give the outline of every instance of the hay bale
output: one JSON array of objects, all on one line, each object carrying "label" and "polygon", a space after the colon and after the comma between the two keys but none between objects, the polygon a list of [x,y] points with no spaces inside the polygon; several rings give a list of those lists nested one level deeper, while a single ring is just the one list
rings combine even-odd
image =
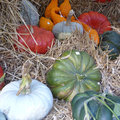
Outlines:
[{"label": "hay bale", "polygon": [[[120,55],[116,60],[112,61],[111,62],[108,58],[108,52],[110,51],[103,52],[100,48],[95,46],[94,42],[90,40],[87,33],[83,35],[78,34],[77,32],[75,33],[69,38],[63,41],[56,40],[55,44],[47,53],[43,55],[32,53],[33,52],[28,53],[16,51],[13,46],[14,42],[13,40],[16,39],[16,27],[21,24],[22,19],[19,14],[20,9],[19,6],[19,1],[17,0],[11,0],[13,1],[5,0],[1,0],[0,3],[0,57],[0,64],[4,69],[6,73],[5,82],[8,83],[11,81],[20,79],[21,77],[21,68],[24,62],[29,59],[30,61],[34,63],[34,65],[31,69],[31,74],[32,78],[35,78],[39,80],[44,83],[46,83],[45,76],[47,72],[52,66],[55,60],[66,50],[78,49],[79,50],[84,50],[86,51],[95,58],[98,67],[99,67],[102,74],[101,89],[102,90],[107,89],[105,88],[109,86],[111,91],[116,94],[120,96],[120,81],[119,83],[120,77]],[[93,0],[70,0],[72,7],[76,14],[76,16],[78,16],[82,13],[90,11],[97,11],[107,16],[108,18],[111,22],[114,29],[118,31],[120,30],[120,12],[118,8],[120,8],[120,1],[116,0],[112,2],[103,4],[103,3],[99,4],[94,2],[91,1]],[[45,118],[45,120],[56,119],[72,120],[72,116],[70,104],[63,101],[60,101],[56,99],[54,99],[54,105],[53,109],[49,115]],[[49,4],[50,0],[29,0],[37,7],[40,16],[44,16],[44,12],[47,5]],[[59,2],[63,2],[63,0],[62,1]]]}]

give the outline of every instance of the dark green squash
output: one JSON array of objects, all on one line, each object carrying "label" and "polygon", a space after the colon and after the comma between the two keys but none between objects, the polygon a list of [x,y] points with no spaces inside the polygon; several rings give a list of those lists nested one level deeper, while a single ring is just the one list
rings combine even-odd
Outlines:
[{"label": "dark green squash", "polygon": [[89,90],[99,91],[100,89],[100,85],[99,83],[101,79],[101,74],[98,68],[96,68],[95,60],[87,53],[83,51],[79,52],[81,51],[75,50],[71,50],[73,51],[66,51],[62,54],[58,60],[57,59],[53,65],[52,69],[51,69],[48,71],[46,80],[48,85],[51,89],[52,92],[54,96],[55,97],[69,101],[73,100],[72,99],[77,93],[82,92]]},{"label": "dark green squash", "polygon": [[[98,92],[86,91],[87,92],[77,94],[73,99],[71,103],[72,111],[72,115],[74,120],[85,120],[86,113],[85,110],[85,103],[86,103],[88,111],[88,114],[90,118],[90,120],[118,120],[117,118],[113,117],[113,113],[107,108],[109,107],[113,110],[115,105],[116,104],[114,104],[108,100],[97,96],[98,95],[105,97],[111,100],[116,103],[117,103],[116,100],[118,101],[119,100],[120,102],[120,97],[117,97],[113,95],[108,94],[104,95],[103,94]],[[98,98],[102,101],[101,103],[97,98]],[[102,102],[104,102],[106,104],[105,106]],[[107,104],[108,107],[106,107]]]},{"label": "dark green squash", "polygon": [[102,50],[107,50],[105,49],[112,50],[109,54],[111,60],[116,59],[117,55],[118,57],[120,53],[120,34],[116,33],[118,32],[112,31],[108,31],[104,33],[103,33],[101,41],[101,46]]}]

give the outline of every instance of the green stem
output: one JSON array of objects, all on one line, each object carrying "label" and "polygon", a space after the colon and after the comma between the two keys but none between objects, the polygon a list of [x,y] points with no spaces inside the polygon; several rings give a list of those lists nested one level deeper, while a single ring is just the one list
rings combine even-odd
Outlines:
[{"label": "green stem", "polygon": [[87,102],[84,102],[85,114],[85,118],[83,119],[87,118],[85,119],[90,120],[90,116],[88,112]]},{"label": "green stem", "polygon": [[30,83],[32,82],[31,78],[29,74],[26,75],[25,74],[22,78],[22,81],[21,81],[19,89],[16,95],[18,96],[20,93],[23,94],[29,94],[30,92]]},{"label": "green stem", "polygon": [[115,102],[111,100],[110,99],[100,95],[95,95],[96,97],[100,97],[105,99],[109,101],[114,104],[115,104]]}]

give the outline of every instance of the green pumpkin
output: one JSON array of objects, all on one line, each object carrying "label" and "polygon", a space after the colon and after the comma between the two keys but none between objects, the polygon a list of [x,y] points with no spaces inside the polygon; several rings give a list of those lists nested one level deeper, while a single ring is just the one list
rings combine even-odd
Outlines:
[{"label": "green pumpkin", "polygon": [[[101,100],[105,102],[105,104],[113,110],[115,106],[115,104],[114,104],[109,101],[105,99],[103,100],[102,98],[98,97],[95,97],[95,95],[101,95],[103,94],[93,91],[85,91],[87,92],[77,94],[73,99],[71,103],[72,111],[72,115],[74,120],[85,120],[86,115],[87,115],[85,111],[85,102],[87,106],[87,110],[89,111],[88,114],[90,120],[120,120],[116,118],[113,115],[113,114],[106,106],[96,99],[96,98],[100,98],[100,100]],[[120,97],[116,96],[118,97],[108,94],[106,94],[105,97],[111,100],[116,103],[118,102],[115,102],[119,99],[120,102]]]},{"label": "green pumpkin", "polygon": [[120,53],[120,34],[116,33],[118,32],[112,31],[108,31],[106,32],[102,35],[101,46],[102,50],[107,50],[105,49],[112,50],[109,54],[111,60],[116,59],[117,55],[118,57]]},{"label": "green pumpkin", "polygon": [[100,85],[99,83],[101,79],[101,74],[99,70],[99,69],[96,68],[95,60],[87,53],[83,51],[74,50],[70,51],[66,51],[62,54],[58,60],[57,59],[53,65],[52,69],[51,69],[48,71],[46,80],[48,85],[51,89],[52,92],[54,96],[60,99],[65,99],[63,100],[71,101],[72,99],[77,93],[82,92],[89,90],[99,91],[100,89]]}]

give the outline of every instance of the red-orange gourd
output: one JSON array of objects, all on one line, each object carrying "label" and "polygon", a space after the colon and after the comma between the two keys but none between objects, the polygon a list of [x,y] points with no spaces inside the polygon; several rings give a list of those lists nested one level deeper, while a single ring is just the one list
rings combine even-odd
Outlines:
[{"label": "red-orange gourd", "polygon": [[99,44],[99,37],[98,32],[94,29],[91,28],[91,27],[84,23],[77,20],[72,20],[73,22],[77,22],[81,24],[82,24],[83,27],[85,32],[87,32],[89,35],[90,39],[94,40],[97,45]]},{"label": "red-orange gourd", "polygon": [[103,34],[104,32],[112,30],[111,29],[111,25],[106,16],[97,12],[91,11],[90,12],[81,14],[78,18],[79,20],[80,21],[88,25],[92,28],[96,30],[99,34]]},{"label": "red-orange gourd", "polygon": [[45,13],[45,17],[50,18],[51,16],[51,12],[52,8],[59,6],[58,5],[58,0],[51,0],[51,1],[47,7],[46,8]]},{"label": "red-orange gourd", "polygon": [[[52,32],[50,31],[48,31],[42,28],[40,28],[36,26],[32,26],[28,25],[27,27],[24,25],[20,26],[19,26],[17,30],[18,36],[18,40],[17,40],[20,44],[19,46],[21,46],[21,44],[26,47],[27,48],[29,47],[30,50],[36,53],[45,54],[51,46],[54,41],[54,36]],[[32,35],[31,35],[29,31],[31,31]],[[23,50],[21,47],[20,50]],[[28,30],[27,28],[28,26]]]},{"label": "red-orange gourd", "polygon": [[49,18],[41,17],[39,23],[40,28],[43,28],[49,31],[52,31],[52,29],[54,25],[53,23]]},{"label": "red-orange gourd", "polygon": [[59,14],[60,10],[60,8],[58,7],[56,7],[52,9],[51,12],[51,18],[54,24],[56,24],[63,21],[67,21],[66,20],[63,16]]}]

